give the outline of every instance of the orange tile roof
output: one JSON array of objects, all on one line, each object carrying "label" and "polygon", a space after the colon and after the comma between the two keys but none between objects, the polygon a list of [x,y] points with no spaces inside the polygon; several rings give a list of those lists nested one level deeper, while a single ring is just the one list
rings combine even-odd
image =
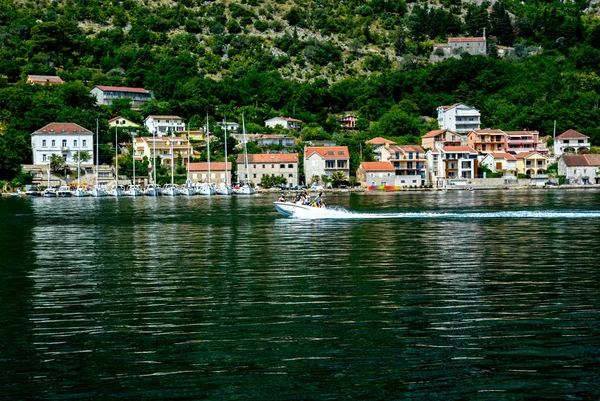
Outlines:
[{"label": "orange tile roof", "polygon": [[45,82],[52,83],[61,84],[65,82],[59,77],[57,76],[34,75],[28,75],[27,79],[32,82],[37,83],[47,83]]},{"label": "orange tile roof", "polygon": [[109,86],[98,85],[94,86],[104,91],[112,91],[125,92],[140,93],[149,94],[150,92],[145,89],[141,88],[124,87],[110,86]]},{"label": "orange tile roof", "polygon": [[449,43],[466,42],[486,42],[486,39],[483,37],[452,37],[454,38],[449,38],[448,41]]},{"label": "orange tile roof", "polygon": [[499,129],[482,129],[478,130],[473,130],[470,132],[474,132],[477,134],[501,134],[501,135],[505,134],[505,132]]},{"label": "orange tile roof", "polygon": [[408,152],[425,153],[424,149],[421,146],[417,145],[396,145],[389,148],[392,149],[390,150],[397,151]]},{"label": "orange tile roof", "polygon": [[560,139],[579,138],[589,138],[589,137],[576,131],[572,129],[569,129],[560,135],[556,137],[556,139]]},{"label": "orange tile roof", "polygon": [[562,158],[563,162],[568,166],[600,166],[600,154],[586,154],[584,155],[563,155]]},{"label": "orange tile roof", "polygon": [[[298,163],[298,153],[288,154],[270,153],[268,154],[248,154],[248,162],[251,163]],[[238,154],[237,159],[238,163],[240,162],[244,162],[244,154]]]},{"label": "orange tile roof", "polygon": [[328,146],[326,147],[305,147],[304,151],[306,159],[315,153],[326,159],[338,159],[342,158],[349,159],[349,154],[347,146]]},{"label": "orange tile roof", "polygon": [[93,133],[89,130],[84,128],[77,124],[73,123],[51,123],[33,132],[32,134],[90,134]]},{"label": "orange tile roof", "polygon": [[515,155],[516,158],[519,159],[523,159],[528,157],[534,154],[542,155],[537,152],[538,151],[530,151],[528,152],[520,152]]},{"label": "orange tile roof", "polygon": [[515,156],[512,155],[508,153],[501,152],[498,152],[494,153],[490,153],[491,156],[495,158],[504,158],[504,159],[513,161],[516,160]]},{"label": "orange tile roof", "polygon": [[378,145],[390,144],[394,144],[396,143],[392,141],[381,137],[377,137],[370,140],[366,141],[367,144]]},{"label": "orange tile roof", "polygon": [[534,130],[525,130],[521,131],[505,131],[506,135],[511,136],[530,135],[538,134],[538,132]]},{"label": "orange tile roof", "polygon": [[473,153],[477,153],[477,151],[471,147],[469,146],[446,146],[441,149],[446,153],[453,152],[457,153],[468,152]]},{"label": "orange tile roof", "polygon": [[427,138],[434,137],[440,134],[445,132],[447,130],[434,130],[430,131],[421,137],[423,138]]},{"label": "orange tile roof", "polygon": [[[189,164],[189,171],[208,171],[208,162],[194,162]],[[225,171],[225,162],[210,162],[210,169],[214,171]],[[227,170],[231,172],[231,168],[232,163],[227,161]]]},{"label": "orange tile roof", "polygon": [[359,165],[366,171],[395,171],[394,168],[390,162],[384,162],[378,161],[380,162],[363,162]]}]

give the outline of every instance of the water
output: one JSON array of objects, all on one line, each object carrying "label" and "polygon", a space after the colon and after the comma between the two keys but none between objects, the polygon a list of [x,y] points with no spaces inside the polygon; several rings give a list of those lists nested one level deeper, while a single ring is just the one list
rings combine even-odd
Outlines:
[{"label": "water", "polygon": [[522,400],[527,399],[591,400],[600,398],[600,273],[597,260],[600,217],[600,191],[532,191],[416,193],[377,195],[326,195],[327,204],[338,207],[324,219],[281,218],[271,206],[272,195],[230,198],[0,199],[0,399],[99,399],[327,400],[354,399]]}]

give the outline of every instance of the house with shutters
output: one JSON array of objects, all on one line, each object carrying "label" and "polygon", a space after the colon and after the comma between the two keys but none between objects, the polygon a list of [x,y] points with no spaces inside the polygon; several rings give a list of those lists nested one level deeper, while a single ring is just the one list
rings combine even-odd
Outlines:
[{"label": "house with shutters", "polygon": [[378,161],[374,162],[362,162],[356,172],[356,177],[362,187],[366,187],[370,189],[377,189],[374,187],[383,187],[396,186],[395,170],[391,163],[386,161]]},{"label": "house with shutters", "polygon": [[576,131],[572,129],[570,129],[555,138],[554,143],[554,148],[553,148],[555,156],[558,157],[564,153],[570,154],[577,153],[584,151],[590,151],[590,146],[589,137]]},{"label": "house with shutters", "polygon": [[515,176],[517,168],[516,167],[516,163],[517,159],[514,155],[504,152],[492,152],[484,156],[479,165],[483,165],[493,172],[497,173],[501,173],[505,176]]},{"label": "house with shutters", "polygon": [[305,181],[307,185],[324,175],[330,177],[335,171],[341,171],[348,179],[350,175],[350,156],[347,146],[325,146],[321,147],[304,147],[304,167]]},{"label": "house with shutters", "polygon": [[179,134],[186,130],[185,123],[182,117],[171,115],[149,115],[143,121],[144,125],[148,132],[160,136]]},{"label": "house with shutters", "polygon": [[497,129],[484,129],[482,130],[472,130],[467,135],[467,145],[483,155],[495,152],[506,152],[507,143],[506,134],[504,131]]},{"label": "house with shutters", "polygon": [[231,183],[232,167],[232,162],[211,162],[209,167],[209,162],[191,162],[188,166],[187,172],[192,183],[204,182],[209,182],[209,176],[210,178],[210,183],[214,184],[227,183]]},{"label": "house with shutters", "polygon": [[480,130],[480,111],[463,103],[457,103],[450,106],[441,106],[437,108],[439,129],[444,130],[449,130],[461,134],[465,134],[473,130]]},{"label": "house with shutters", "polygon": [[294,186],[299,184],[299,156],[296,152],[292,154],[268,153],[266,154],[248,154],[248,170],[246,175],[244,154],[238,154],[237,159],[237,181],[251,182],[255,184],[260,184],[264,176],[279,176],[285,178],[288,186]]},{"label": "house with shutters", "polygon": [[86,161],[81,161],[81,165],[92,165],[94,160],[94,136],[93,132],[75,123],[51,123],[31,133],[31,141],[34,165],[48,164],[52,155],[57,155],[62,157],[66,163],[77,163],[77,155],[86,152],[89,157]]},{"label": "house with shutters", "polygon": [[592,184],[600,184],[600,154],[582,154],[580,155],[563,155],[558,162],[558,174],[565,176],[568,183],[573,184],[589,185]]}]

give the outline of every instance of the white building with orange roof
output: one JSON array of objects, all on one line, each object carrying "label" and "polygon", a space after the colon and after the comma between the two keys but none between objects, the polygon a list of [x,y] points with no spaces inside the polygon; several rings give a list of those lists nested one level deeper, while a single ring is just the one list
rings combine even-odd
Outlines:
[{"label": "white building with orange roof", "polygon": [[86,161],[80,164],[93,164],[94,158],[94,136],[93,132],[74,123],[51,123],[35,131],[31,135],[33,165],[48,164],[53,154],[60,156],[68,163],[74,163],[77,153],[86,152],[91,157]]},{"label": "white building with orange roof", "polygon": [[244,155],[238,153],[237,160],[237,181],[251,182],[255,184],[261,183],[264,176],[279,176],[285,178],[288,185],[291,186],[298,185],[299,181],[299,155],[296,153],[288,154],[268,153],[266,154],[248,154],[248,170],[246,174]]},{"label": "white building with orange roof", "polygon": [[501,173],[505,176],[512,176],[516,175],[516,158],[514,155],[504,152],[494,152],[492,153],[488,153],[482,160],[480,164],[485,166],[493,172]]},{"label": "white building with orange roof", "polygon": [[163,137],[141,137],[135,138],[133,149],[135,160],[141,160],[145,157],[151,161],[155,156],[159,158],[162,165],[170,167],[172,158],[174,158],[175,165],[187,165],[188,159],[188,152],[192,156],[193,149],[191,148],[187,137],[165,136]]},{"label": "white building with orange roof", "polygon": [[431,130],[422,137],[422,147],[426,149],[436,149],[438,145],[443,146],[461,146],[463,140],[461,135],[455,132],[448,129]]},{"label": "white building with orange roof", "polygon": [[441,147],[437,149],[429,150],[426,155],[427,171],[427,182],[441,187],[441,183],[447,180],[476,178],[478,171],[478,154],[476,150],[468,146],[449,146]]},{"label": "white building with orange roof", "polygon": [[480,129],[470,131],[467,135],[467,145],[473,148],[479,153],[483,155],[494,152],[507,152],[507,136],[505,132],[499,129]]},{"label": "white building with orange roof", "polygon": [[362,162],[356,172],[356,177],[363,187],[379,187],[396,186],[396,177],[394,168],[390,162],[384,161],[376,161],[374,162]]},{"label": "white building with orange roof", "polygon": [[96,97],[96,101],[97,105],[111,106],[114,99],[131,99],[132,103],[132,109],[138,109],[145,103],[153,99],[153,93],[143,88],[124,87],[97,85],[91,90],[91,94]]},{"label": "white building with orange roof", "polygon": [[345,176],[349,178],[350,174],[350,156],[347,146],[326,146],[322,147],[304,147],[304,172],[307,185],[323,175],[330,176],[337,171],[343,172]]},{"label": "white building with orange roof", "polygon": [[181,117],[172,115],[150,115],[145,118],[143,122],[145,127],[149,132],[158,136],[162,136],[174,134],[179,134],[186,129],[184,120]]},{"label": "white building with orange roof", "polygon": [[441,106],[437,108],[438,116],[438,125],[441,130],[449,130],[461,134],[465,134],[473,130],[480,130],[480,111],[463,103],[457,103],[450,106]]},{"label": "white building with orange roof", "polygon": [[553,148],[556,158],[564,153],[577,153],[583,150],[590,150],[590,146],[589,137],[572,129],[570,129],[555,138],[554,143],[554,148]]},{"label": "white building with orange roof", "polygon": [[210,175],[210,183],[218,184],[223,183],[231,183],[232,167],[232,162],[211,162],[209,167],[208,162],[193,162],[189,164],[189,175],[190,179],[193,183],[202,182],[209,182],[209,173]]},{"label": "white building with orange roof", "polygon": [[277,128],[278,127],[286,129],[295,130],[300,130],[302,127],[302,122],[303,121],[288,117],[275,117],[265,121],[265,127]]}]

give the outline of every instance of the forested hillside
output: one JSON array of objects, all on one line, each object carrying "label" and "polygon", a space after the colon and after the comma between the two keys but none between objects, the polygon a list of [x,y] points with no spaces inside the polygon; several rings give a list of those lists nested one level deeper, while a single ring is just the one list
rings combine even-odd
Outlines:
[{"label": "forested hillside", "polygon": [[[440,105],[464,102],[481,110],[483,126],[508,130],[537,129],[544,135],[552,134],[554,119],[559,132],[572,128],[592,137],[593,144],[599,145],[600,28],[595,2],[528,1],[466,2],[451,0],[432,2],[394,0],[296,1],[273,0],[209,1],[136,1],[132,0],[30,1],[0,0],[0,179],[12,179],[21,164],[30,162],[30,133],[52,121],[74,122],[93,130],[98,116],[101,123],[101,141],[111,142],[105,121],[119,114],[139,123],[147,114],[177,114],[196,127],[202,124],[207,111],[213,119],[237,119],[244,112],[250,132],[267,132],[262,121],[277,115],[292,116],[305,122],[301,140],[334,138],[353,150],[352,169],[358,167],[360,143],[374,136],[393,138],[400,143],[412,143],[435,126],[435,110]],[[156,100],[139,111],[132,111],[126,101],[108,108],[95,106],[88,92],[95,85],[143,87],[154,92]],[[428,62],[433,43],[444,42],[451,36],[481,36],[485,32],[488,41],[489,57],[467,55],[435,64]],[[67,83],[59,86],[25,85],[27,74],[58,75]],[[359,116],[360,132],[339,132],[337,118],[348,110]],[[497,46],[512,46],[516,51],[503,59],[497,57]],[[530,52],[541,47],[541,55]]]}]

